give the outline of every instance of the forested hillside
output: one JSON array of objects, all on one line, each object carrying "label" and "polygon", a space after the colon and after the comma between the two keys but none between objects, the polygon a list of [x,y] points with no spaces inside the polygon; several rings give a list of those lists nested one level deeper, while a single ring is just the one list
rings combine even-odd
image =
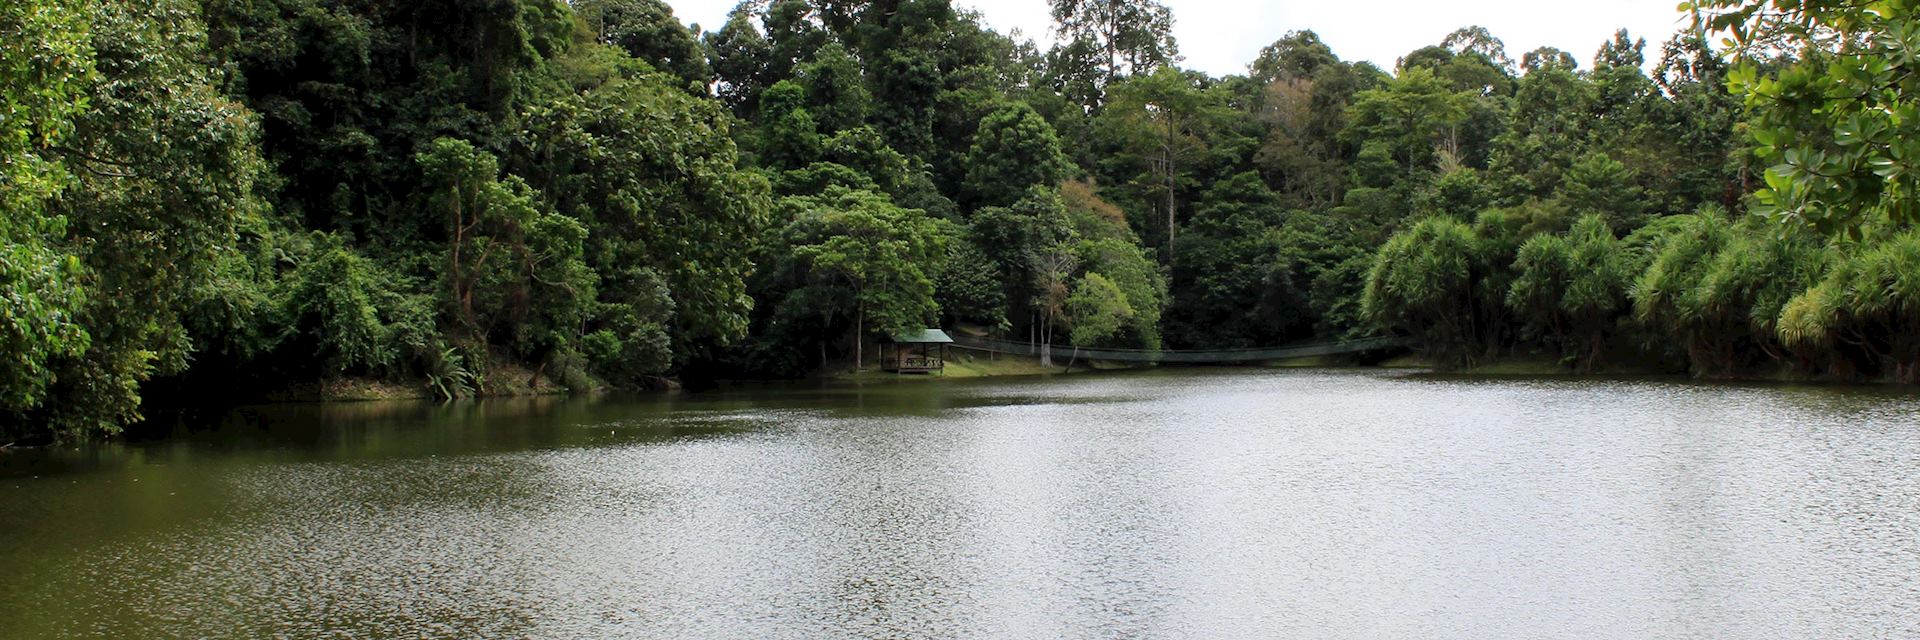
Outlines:
[{"label": "forested hillside", "polygon": [[1019,339],[1136,348],[1237,348],[1395,332],[1415,336],[1446,367],[1539,353],[1587,370],[1620,359],[1717,375],[1759,371],[1912,380],[1920,363],[1920,234],[1916,233],[1913,3],[1701,1],[1702,32],[1651,45],[1624,31],[1589,55],[1546,48],[1512,55],[1495,35],[1471,26],[1405,55],[1394,70],[1342,59],[1308,30],[1286,32],[1239,75],[1216,77],[1181,68],[1169,10],[1151,0],[1050,0],[1059,31],[1050,49],[991,30],[947,0],[747,0],[722,25],[684,26],[661,0],[151,0],[36,0],[0,7],[0,207],[0,439],[105,435],[140,416],[143,396],[247,395],[320,380],[385,380],[451,398],[534,388],[644,387],[671,377],[795,377],[850,361],[857,341],[911,328],[967,324]]}]

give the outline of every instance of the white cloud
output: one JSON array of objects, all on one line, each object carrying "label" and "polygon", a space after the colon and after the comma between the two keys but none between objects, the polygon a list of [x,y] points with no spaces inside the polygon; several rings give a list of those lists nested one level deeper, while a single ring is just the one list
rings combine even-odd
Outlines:
[{"label": "white cloud", "polygon": [[[1261,48],[1292,30],[1312,29],[1344,60],[1368,60],[1390,70],[1400,56],[1419,47],[1438,43],[1456,27],[1482,25],[1504,41],[1513,58],[1542,45],[1571,51],[1584,67],[1591,64],[1592,53],[1620,27],[1648,41],[1649,64],[1658,56],[1658,46],[1684,25],[1673,0],[1607,0],[1575,2],[1530,0],[1480,0],[1473,2],[1438,2],[1431,0],[1372,0],[1364,3],[1320,0],[1162,0],[1174,12],[1175,32],[1187,66],[1217,75],[1242,73]],[[1015,29],[1044,44],[1050,41],[1053,26],[1044,0],[955,0],[956,6],[979,10],[988,24],[1003,33]],[[738,0],[668,0],[682,20],[717,30]]]}]

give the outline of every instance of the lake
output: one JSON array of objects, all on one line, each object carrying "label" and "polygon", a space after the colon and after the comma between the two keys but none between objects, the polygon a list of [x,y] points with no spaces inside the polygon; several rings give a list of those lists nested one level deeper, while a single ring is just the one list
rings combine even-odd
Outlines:
[{"label": "lake", "polygon": [[0,453],[0,638],[694,638],[1920,638],[1920,399],[1911,390],[1630,380],[1452,378],[1399,372],[1173,368],[1125,373],[837,387],[751,387],[699,393],[471,402],[270,406],[185,421],[174,433],[91,447]]}]

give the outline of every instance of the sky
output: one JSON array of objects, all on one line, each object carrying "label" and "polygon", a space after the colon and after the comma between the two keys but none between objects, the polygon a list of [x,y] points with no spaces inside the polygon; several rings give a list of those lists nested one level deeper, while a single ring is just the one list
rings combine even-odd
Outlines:
[{"label": "sky", "polygon": [[[1647,41],[1648,64],[1656,63],[1660,44],[1683,26],[1674,0],[1453,0],[1160,0],[1174,12],[1175,34],[1186,66],[1216,75],[1243,73],[1260,50],[1291,30],[1312,29],[1344,60],[1368,60],[1390,71],[1399,57],[1421,46],[1437,44],[1457,27],[1481,25],[1503,41],[1513,59],[1540,46],[1553,46],[1573,53],[1583,69],[1590,67],[1594,51],[1620,27]],[[988,25],[1005,34],[1016,29],[1045,48],[1051,41],[1053,26],[1045,0],[956,0],[954,5],[979,10]],[[717,30],[738,0],[667,0],[681,20]]]}]

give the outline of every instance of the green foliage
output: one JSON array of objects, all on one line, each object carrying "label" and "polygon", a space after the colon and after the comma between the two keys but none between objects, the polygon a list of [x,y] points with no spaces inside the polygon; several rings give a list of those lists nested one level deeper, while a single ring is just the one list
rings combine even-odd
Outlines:
[{"label": "green foliage", "polygon": [[699,94],[705,95],[707,84],[713,80],[704,51],[691,32],[675,18],[671,7],[661,0],[577,0],[571,4],[575,12],[594,34],[598,42],[620,48],[631,57],[673,74],[689,84],[699,87]]},{"label": "green foliage", "polygon": [[1111,84],[1125,75],[1146,73],[1179,59],[1177,45],[1172,35],[1172,14],[1166,6],[1152,0],[1048,0],[1061,36],[1087,42],[1104,57],[1105,83]]},{"label": "green foliage", "polygon": [[1332,50],[1311,30],[1287,32],[1282,38],[1263,48],[1253,62],[1249,66],[1250,76],[1263,85],[1287,79],[1312,79],[1322,67],[1338,64],[1339,60]]},{"label": "green foliage", "polygon": [[877,108],[872,119],[886,137],[892,147],[909,156],[926,156],[933,151],[933,116],[942,78],[937,61],[929,51],[917,49],[888,49],[878,52],[878,59],[869,62],[869,70],[874,78],[873,98]]},{"label": "green foliage", "polygon": [[23,409],[37,406],[54,380],[53,366],[60,361],[80,356],[88,350],[92,339],[79,321],[78,312],[87,294],[77,282],[85,273],[77,260],[59,261],[54,253],[31,242],[10,240],[0,257],[0,281],[6,285],[0,295],[6,302],[0,313],[0,349],[15,356],[7,359],[0,388],[0,405],[12,409]]},{"label": "green foliage", "polygon": [[1507,56],[1504,43],[1482,26],[1471,26],[1458,29],[1443,39],[1441,46],[1455,54],[1456,58],[1464,56],[1476,56],[1501,69],[1513,66],[1513,61]]},{"label": "green foliage", "polygon": [[1684,349],[1695,373],[1723,373],[1735,366],[1736,346],[1732,340],[1745,318],[1733,318],[1732,327],[1726,314],[1717,314],[1706,297],[1697,293],[1718,256],[1732,239],[1735,229],[1720,210],[1708,208],[1691,216],[1666,239],[1645,271],[1636,278],[1633,290],[1635,315],[1640,322],[1675,340]]},{"label": "green foliage", "polygon": [[804,168],[784,171],[774,178],[773,191],[781,196],[804,195],[820,195],[835,186],[851,190],[882,191],[869,174],[843,165],[827,162],[816,162]]},{"label": "green foliage", "polygon": [[[638,326],[654,323],[667,324],[677,355],[691,355],[707,343],[723,344],[744,336],[752,303],[746,291],[752,241],[766,223],[771,205],[766,180],[740,167],[726,116],[713,104],[674,90],[652,77],[617,81],[528,111],[525,120],[526,149],[515,173],[526,177],[558,213],[579,221],[589,230],[583,260],[602,280],[602,309],[620,313],[665,313],[665,317],[618,318],[602,313],[599,322]],[[647,299],[654,278],[664,281],[669,299],[661,303]]]},{"label": "green foliage", "polygon": [[[1162,345],[1161,323],[1164,309],[1168,304],[1167,285],[1164,277],[1148,252],[1131,241],[1118,238],[1082,239],[1074,250],[1075,259],[1092,275],[1099,275],[1119,292],[1129,312],[1112,334],[1102,334],[1102,338],[1121,346],[1146,349],[1159,349]],[[1075,345],[1093,346],[1074,338]]]},{"label": "green foliage", "polygon": [[263,167],[256,145],[257,125],[245,110],[219,93],[212,71],[203,65],[207,36],[194,11],[181,2],[142,4],[110,3],[81,6],[36,3],[0,10],[0,31],[35,42],[33,60],[6,53],[0,68],[6,72],[0,150],[5,152],[6,215],[1,224],[0,291],[8,300],[0,314],[0,343],[10,355],[0,367],[0,436],[73,437],[114,432],[120,423],[139,418],[139,384],[155,375],[177,373],[187,365],[188,340],[181,316],[195,303],[196,283],[212,278],[220,252],[233,243],[236,225],[260,213],[252,188]]},{"label": "green foliage", "polygon": [[1111,101],[1099,117],[1101,127],[1113,136],[1122,155],[1114,159],[1127,162],[1129,171],[1123,175],[1133,190],[1154,206],[1145,209],[1141,227],[1158,231],[1153,243],[1171,249],[1178,230],[1183,189],[1195,183],[1196,167],[1209,151],[1210,125],[1226,114],[1221,94],[1203,90],[1196,78],[1173,67],[1162,67],[1148,75],[1135,76],[1113,88]]},{"label": "green foliage", "polygon": [[[73,134],[74,120],[86,108],[86,88],[93,82],[95,70],[88,34],[88,21],[79,2],[14,3],[0,9],[0,40],[31,46],[0,47],[0,186],[0,210],[7,213],[0,221],[0,352],[10,356],[0,360],[0,412],[22,411],[40,405],[54,379],[54,363],[82,355],[92,340],[78,317],[88,294],[81,286],[87,271],[77,256],[60,247],[67,236],[68,220],[49,211],[47,201],[71,184],[67,166],[54,151]],[[0,428],[0,438],[10,430]]]},{"label": "green foliage", "polygon": [[1891,237],[1876,239],[1835,260],[1818,284],[1798,293],[1779,310],[1777,333],[1784,344],[1824,362],[1827,371],[1844,376],[1875,372],[1908,383],[1920,381],[1920,297],[1920,232],[1908,231]]},{"label": "green foliage", "polygon": [[1565,235],[1536,235],[1525,242],[1519,250],[1513,268],[1516,273],[1506,301],[1526,330],[1559,345],[1563,357],[1576,361],[1582,370],[1591,371],[1600,363],[1608,339],[1628,310],[1629,265],[1622,243],[1615,238],[1605,219],[1596,214],[1581,217]]},{"label": "green foliage", "polygon": [[838,132],[862,126],[871,108],[872,99],[863,80],[857,63],[849,52],[838,43],[829,43],[813,54],[813,61],[799,69],[799,78],[804,90],[806,106],[816,118],[820,131],[827,133]]},{"label": "green foliage", "polygon": [[1022,103],[1014,103],[997,109],[981,120],[966,161],[967,167],[966,192],[971,194],[970,201],[977,206],[1008,206],[1025,195],[1029,188],[1036,186],[1050,188],[1058,185],[1065,175],[1066,163],[1053,128],[1031,108]]},{"label": "green foliage", "polygon": [[457,349],[449,347],[440,351],[430,362],[426,374],[429,389],[440,399],[449,400],[473,395],[478,379],[469,367],[465,358]]},{"label": "green foliage", "polygon": [[1437,168],[1438,152],[1442,143],[1455,144],[1468,117],[1468,97],[1452,89],[1428,69],[1417,67],[1407,71],[1383,88],[1361,92],[1355,96],[1347,127],[1341,134],[1343,140],[1378,150],[1404,173],[1431,172]]},{"label": "green foliage", "polygon": [[[35,3],[14,3],[0,9],[0,37],[15,45],[0,49],[0,152],[7,161],[0,168],[0,177],[8,187],[0,204],[8,211],[38,216],[44,200],[63,190],[65,172],[57,159],[46,156],[72,132],[73,118],[87,107],[86,88],[96,77],[85,3],[55,0]],[[10,224],[3,231],[25,234],[31,229],[16,229]],[[22,223],[31,219],[24,216],[10,217],[9,223]]]},{"label": "green foliage", "polygon": [[1135,314],[1135,310],[1128,304],[1127,296],[1113,282],[1097,272],[1088,272],[1074,285],[1073,291],[1066,304],[1071,321],[1070,339],[1073,345],[1087,347],[1104,346],[1129,323]]},{"label": "green foliage", "polygon": [[397,338],[399,319],[393,316],[394,307],[383,308],[382,301],[403,297],[404,284],[401,279],[340,244],[337,239],[317,237],[313,254],[305,257],[290,276],[281,314],[291,343],[309,346],[300,355],[317,360],[320,376],[336,377],[348,374],[376,374],[395,368],[402,354]]},{"label": "green foliage", "polygon": [[815,120],[806,106],[806,89],[791,80],[783,80],[770,87],[761,97],[759,120],[760,136],[758,149],[761,162],[772,167],[799,167],[807,165],[820,157],[821,138]]},{"label": "green foliage", "polygon": [[1782,310],[1790,299],[1816,282],[1825,267],[1825,245],[1806,233],[1773,233],[1747,225],[1736,228],[1736,234],[1714,260],[1694,295],[1706,315],[1724,317],[1731,321],[1743,321],[1756,345],[1768,350],[1769,355],[1778,358],[1777,353],[1771,351]]},{"label": "green foliage", "polygon": [[1495,140],[1491,167],[1502,174],[1513,176],[1516,190],[1525,195],[1538,198],[1550,197],[1557,191],[1561,179],[1591,140],[1591,122],[1587,114],[1591,111],[1597,89],[1574,73],[1568,56],[1569,64],[1563,67],[1557,64],[1532,70],[1519,82],[1508,121],[1508,130]]},{"label": "green foliage", "polygon": [[1167,320],[1168,334],[1181,346],[1214,348],[1266,346],[1282,342],[1310,326],[1305,303],[1304,283],[1285,254],[1288,248],[1278,230],[1288,213],[1280,209],[1278,198],[1255,174],[1245,173],[1214,186],[1203,198],[1205,203],[1177,244],[1177,253],[1184,257],[1172,267],[1172,302]]},{"label": "green foliage", "polygon": [[793,213],[786,236],[795,240],[789,250],[807,273],[807,286],[846,290],[859,331],[882,335],[922,329],[938,315],[931,274],[937,274],[945,257],[946,234],[941,232],[939,222],[920,211],[899,208],[884,197],[869,192],[834,189],[821,196],[788,198],[782,202],[782,208]]},{"label": "green foliage", "polygon": [[433,204],[445,214],[449,240],[445,255],[443,303],[465,344],[506,342],[523,356],[539,359],[567,349],[577,339],[588,305],[595,299],[598,277],[582,260],[587,229],[576,220],[543,208],[532,189],[515,175],[499,180],[496,159],[462,141],[441,138],[418,156],[428,185],[441,192]]},{"label": "green foliage", "polygon": [[797,74],[800,66],[806,63],[809,56],[820,50],[830,36],[818,19],[822,13],[816,3],[805,0],[772,0],[765,4],[761,22],[770,47],[767,71],[770,78],[792,78]]},{"label": "green foliage", "polygon": [[[572,388],[653,385],[663,376],[802,375],[880,334],[949,319],[1036,341],[1135,347],[1256,346],[1392,332],[1418,337],[1443,365],[1468,365],[1509,352],[1555,352],[1582,369],[1633,356],[1720,376],[1773,367],[1845,377],[1917,378],[1914,204],[1911,6],[1895,3],[1698,0],[1687,5],[1735,50],[1731,65],[1693,33],[1665,42],[1650,76],[1645,43],[1622,32],[1600,45],[1587,72],[1570,53],[1542,48],[1513,61],[1493,33],[1471,26],[1403,56],[1393,72],[1341,60],[1312,31],[1291,32],[1262,51],[1243,78],[1179,69],[1169,9],[1145,0],[1054,0],[1061,38],[1048,51],[993,31],[946,0],[741,2],[721,29],[696,36],[659,0],[342,3],[325,0],[92,3],[46,0],[1,7],[0,99],[0,440],[105,433],[139,416],[142,385],[190,392],[248,379],[266,388],[339,376],[413,382],[444,398],[495,393],[497,364],[523,365]],[[1750,208],[1790,224],[1764,227],[1733,216]]]},{"label": "green foliage", "polygon": [[1624,165],[1601,153],[1591,153],[1575,162],[1565,174],[1559,196],[1562,203],[1576,215],[1596,215],[1604,219],[1608,226],[1627,232],[1637,229],[1645,223],[1645,213],[1643,209],[1644,194],[1638,186],[1632,183],[1628,170]]},{"label": "green foliage", "polygon": [[937,302],[945,317],[998,329],[1009,328],[1006,293],[1003,286],[1004,276],[994,259],[968,238],[960,237],[948,242],[946,258],[935,279]]},{"label": "green foliage", "polygon": [[1051,190],[1034,186],[1021,200],[1010,207],[987,208],[975,212],[969,226],[969,238],[991,257],[1002,277],[1003,296],[1010,302],[1009,318],[1025,318],[1032,313],[1033,286],[1038,272],[1035,266],[1043,256],[1056,251],[1073,239],[1075,233],[1063,201]]},{"label": "green foliage", "polygon": [[1366,280],[1361,309],[1365,319],[1384,330],[1408,333],[1420,338],[1439,363],[1456,366],[1476,363],[1499,346],[1492,342],[1500,316],[1483,294],[1487,281],[1501,265],[1488,257],[1500,253],[1480,229],[1450,217],[1429,217],[1393,237],[1380,248]]},{"label": "green foliage", "polygon": [[1552,47],[1545,46],[1537,48],[1523,55],[1520,66],[1526,75],[1531,75],[1537,72],[1542,73],[1554,71],[1563,71],[1572,72],[1578,68],[1578,61],[1571,53]]},{"label": "green foliage", "polygon": [[1339,136],[1346,126],[1348,106],[1358,91],[1364,90],[1376,79],[1367,72],[1368,66],[1326,61],[1309,44],[1284,41],[1274,46],[1305,47],[1304,54],[1275,54],[1304,56],[1302,60],[1287,64],[1296,70],[1286,71],[1266,84],[1257,115],[1268,128],[1253,161],[1279,193],[1290,196],[1294,205],[1319,208],[1336,204],[1345,192],[1349,178],[1347,166],[1353,158]]},{"label": "green foliage", "polygon": [[743,2],[730,12],[728,20],[720,29],[703,35],[703,44],[716,77],[719,98],[737,115],[756,114],[760,93],[769,86],[770,66],[773,53],[771,45],[755,23],[752,3]]},{"label": "green foliage", "polygon": [[878,190],[890,194],[896,202],[906,207],[920,209],[942,218],[955,219],[959,217],[956,203],[934,184],[929,173],[911,160],[889,146],[877,130],[866,126],[839,131],[825,142],[823,155],[829,161],[860,172],[872,180]]},{"label": "green foliage", "polygon": [[571,52],[577,24],[567,5],[546,0],[503,0],[485,5],[449,0],[396,3],[337,3],[324,0],[205,0],[214,65],[230,72],[230,89],[263,119],[263,147],[278,176],[270,195],[276,213],[309,229],[346,232],[363,241],[397,244],[432,241],[440,229],[435,216],[417,216],[413,198],[421,178],[412,156],[435,137],[451,137],[495,147],[508,136],[499,123],[527,103],[568,90],[549,61]]},{"label": "green foliage", "polygon": [[1460,168],[1440,176],[1429,189],[1420,194],[1418,199],[1421,209],[1430,213],[1452,216],[1464,220],[1471,219],[1493,203],[1493,190],[1475,169]]},{"label": "green foliage", "polygon": [[[1910,225],[1920,220],[1920,149],[1914,146],[1920,137],[1920,102],[1914,97],[1920,78],[1913,71],[1920,43],[1914,32],[1915,7],[1905,2],[1858,3],[1835,0],[1698,0],[1681,5],[1694,12],[1699,27],[1722,34],[1741,62],[1727,76],[1731,92],[1744,97],[1750,116],[1747,129],[1759,158],[1769,166],[1764,175],[1765,185],[1755,195],[1755,211],[1786,222],[1859,239],[1867,227],[1882,224]],[[1792,58],[1776,68],[1761,56],[1783,51]]]}]

